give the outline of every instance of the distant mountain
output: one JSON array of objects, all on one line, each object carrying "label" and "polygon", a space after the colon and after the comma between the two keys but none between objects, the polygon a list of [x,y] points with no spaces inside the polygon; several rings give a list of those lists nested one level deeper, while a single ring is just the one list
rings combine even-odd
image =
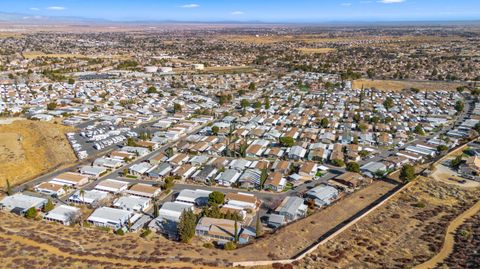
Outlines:
[{"label": "distant mountain", "polygon": [[106,22],[106,20],[99,19],[95,19],[76,17],[54,16],[42,16],[26,14],[12,13],[0,12],[0,22],[8,22],[29,23],[33,22],[38,23],[66,23],[64,22],[73,23],[71,22],[79,23]]}]

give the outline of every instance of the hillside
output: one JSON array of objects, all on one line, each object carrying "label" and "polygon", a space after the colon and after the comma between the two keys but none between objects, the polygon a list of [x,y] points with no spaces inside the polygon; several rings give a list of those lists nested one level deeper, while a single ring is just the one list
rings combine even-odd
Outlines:
[{"label": "hillside", "polygon": [[18,120],[8,124],[0,124],[0,188],[5,188],[7,178],[11,185],[17,185],[35,177],[42,173],[76,161],[76,157],[69,144],[64,134],[73,129],[61,125],[43,122],[24,120]]}]

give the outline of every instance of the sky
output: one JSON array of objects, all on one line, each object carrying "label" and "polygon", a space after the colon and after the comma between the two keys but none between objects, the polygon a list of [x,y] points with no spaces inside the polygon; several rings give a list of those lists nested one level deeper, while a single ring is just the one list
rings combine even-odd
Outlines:
[{"label": "sky", "polygon": [[180,21],[245,21],[309,23],[320,22],[349,21],[417,21],[448,20],[480,20],[480,0],[190,0],[181,1],[175,0],[0,0],[0,12],[16,13],[37,16],[54,16],[92,18],[116,21],[165,21],[169,20]]}]

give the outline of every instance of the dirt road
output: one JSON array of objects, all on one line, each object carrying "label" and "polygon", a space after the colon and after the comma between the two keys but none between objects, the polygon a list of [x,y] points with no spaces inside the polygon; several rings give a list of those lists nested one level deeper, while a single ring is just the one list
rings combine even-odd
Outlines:
[{"label": "dirt road", "polygon": [[431,259],[413,268],[416,269],[427,269],[434,268],[437,264],[441,262],[451,254],[453,250],[455,242],[454,238],[454,234],[458,227],[462,225],[466,220],[474,216],[480,209],[480,200],[476,204],[466,211],[464,212],[450,223],[447,229],[445,238],[444,243],[439,253],[437,254]]}]

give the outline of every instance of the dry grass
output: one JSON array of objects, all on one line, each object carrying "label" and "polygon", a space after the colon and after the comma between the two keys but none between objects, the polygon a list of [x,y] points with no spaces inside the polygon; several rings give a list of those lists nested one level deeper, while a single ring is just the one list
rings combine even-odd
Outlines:
[{"label": "dry grass", "polygon": [[5,187],[7,178],[13,186],[29,180],[34,177],[51,169],[75,162],[76,158],[64,134],[65,133],[74,129],[61,125],[43,122],[23,120],[19,120],[8,124],[4,124],[0,125],[0,179],[0,188]]},{"label": "dry grass", "polygon": [[332,48],[298,48],[297,50],[302,53],[305,54],[322,54],[332,52],[336,50]]},{"label": "dry grass", "polygon": [[378,80],[360,79],[358,80],[354,80],[352,84],[353,89],[370,88],[375,88],[379,90],[390,91],[399,91],[404,89],[413,88],[417,88],[421,90],[435,91],[436,90],[454,90],[458,87],[466,84],[463,83],[451,82],[444,82],[422,81],[410,81],[382,80]]},{"label": "dry grass", "polygon": [[480,189],[463,189],[425,178],[421,176],[415,184],[401,193],[374,212],[340,235],[318,249],[296,265],[301,268],[410,268],[431,258],[439,251],[442,246],[448,224],[477,201],[476,197],[480,194]]}]

